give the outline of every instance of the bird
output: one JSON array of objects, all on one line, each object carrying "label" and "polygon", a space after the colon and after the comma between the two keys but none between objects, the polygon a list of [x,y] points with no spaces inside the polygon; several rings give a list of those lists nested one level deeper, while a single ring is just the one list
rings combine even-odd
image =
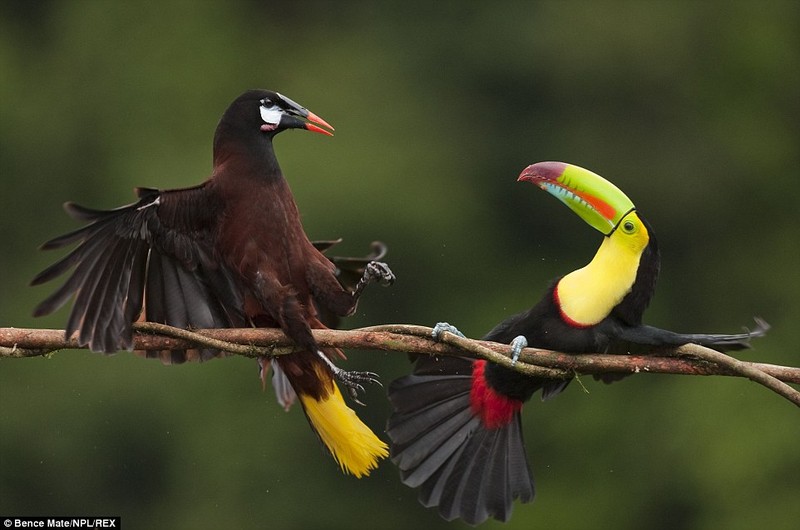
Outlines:
[{"label": "bird", "polygon": [[[278,92],[256,89],[243,92],[224,111],[213,136],[213,166],[210,177],[196,186],[167,190],[136,188],[138,201],[112,210],[91,209],[69,202],[63,205],[69,216],[89,224],[42,244],[45,250],[77,244],[76,248],[32,279],[35,286],[71,271],[64,284],[34,308],[35,317],[50,314],[75,297],[65,330],[67,337],[76,336],[79,345],[104,353],[133,349],[133,321],[144,320],[184,328],[280,327],[295,344],[297,351],[275,358],[273,365],[300,401],[311,426],[343,472],[359,477],[368,475],[388,453],[387,447],[344,401],[338,381],[355,397],[364,382],[377,382],[377,376],[369,372],[348,372],[334,365],[333,359],[344,357],[340,349],[319,347],[310,330],[326,327],[319,315],[351,316],[366,285],[375,282],[389,286],[396,278],[386,263],[370,260],[357,266],[362,275],[349,290],[337,278],[338,266],[321,252],[336,242],[312,243],[305,234],[293,195],[276,158],[273,141],[277,134],[294,128],[333,136],[334,128],[320,117]],[[169,363],[210,359],[221,355],[218,350],[204,349],[145,353]],[[268,362],[261,360],[262,377]]]},{"label": "bird", "polygon": [[[425,507],[438,507],[438,513],[446,520],[460,519],[474,526],[491,517],[506,522],[511,516],[514,501],[531,502],[535,494],[535,486],[524,444],[521,417],[523,405],[539,389],[543,401],[556,396],[565,389],[571,379],[532,377],[495,363],[462,357],[418,356],[412,373],[392,381],[387,391],[392,409],[387,425],[391,460],[399,469],[402,483],[419,490],[419,500]],[[511,345],[512,364],[526,345],[568,353],[608,352],[622,355],[633,350],[694,343],[723,350],[748,348],[750,338],[764,336],[769,326],[758,318],[755,330],[739,334],[682,334],[642,324],[643,314],[653,296],[660,265],[660,255],[653,228],[618,187],[602,177],[576,165],[553,161],[533,164],[523,170],[517,180],[533,184],[555,196],[604,237],[599,249],[587,265],[553,280],[535,306],[498,323],[482,339]],[[443,321],[433,328],[434,339],[447,331],[461,335],[457,328]],[[622,377],[598,377],[608,383]]]}]

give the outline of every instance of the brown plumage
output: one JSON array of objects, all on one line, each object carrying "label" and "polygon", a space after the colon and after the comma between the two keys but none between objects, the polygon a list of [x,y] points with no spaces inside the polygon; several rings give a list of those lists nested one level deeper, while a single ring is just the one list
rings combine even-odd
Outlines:
[{"label": "brown plumage", "polygon": [[[185,328],[237,327],[244,326],[281,327],[299,347],[299,352],[279,358],[279,364],[310,416],[308,408],[337,395],[336,408],[345,406],[334,384],[334,375],[354,389],[370,377],[336,370],[327,358],[341,354],[336,350],[321,352],[309,330],[326,326],[320,321],[318,308],[331,315],[346,316],[354,312],[361,290],[373,280],[389,284],[395,279],[386,264],[371,261],[363,266],[363,275],[352,290],[345,289],[337,278],[337,267],[310,242],[303,229],[296,204],[275,157],[272,140],[281,130],[300,128],[330,135],[332,127],[308,110],[278,93],[252,89],[234,100],[220,120],[214,139],[213,173],[209,179],[195,187],[166,191],[138,189],[139,202],[110,211],[92,210],[69,203],[64,207],[72,216],[91,224],[46,243],[43,248],[58,248],[73,243],[80,243],[71,253],[38,275],[32,284],[44,283],[74,268],[66,283],[36,308],[36,316],[51,313],[76,296],[65,331],[69,337],[77,331],[79,343],[102,353],[132,348],[132,323],[138,318]],[[367,456],[353,466],[334,453],[341,466],[357,475],[365,474],[386,451],[369,431]],[[214,349],[197,352],[171,352],[166,360],[178,363],[198,355],[203,360],[219,355]]]}]

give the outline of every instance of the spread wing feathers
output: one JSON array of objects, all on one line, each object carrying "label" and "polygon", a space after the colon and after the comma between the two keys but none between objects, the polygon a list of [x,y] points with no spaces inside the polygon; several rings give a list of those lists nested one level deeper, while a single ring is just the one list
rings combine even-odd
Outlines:
[{"label": "spread wing feathers", "polygon": [[[216,260],[212,240],[217,210],[216,197],[205,184],[192,188],[162,192],[151,189],[138,189],[139,202],[111,210],[94,210],[71,203],[65,204],[65,209],[74,219],[90,222],[85,226],[45,243],[42,249],[54,249],[77,243],[71,252],[34,278],[32,285],[44,283],[72,270],[66,282],[35,309],[36,316],[48,314],[58,309],[74,296],[75,300],[66,327],[67,337],[77,331],[79,343],[95,351],[110,352],[132,348],[132,325],[146,304],[146,320],[182,327],[228,327],[244,323],[242,294],[234,285],[232,274]],[[173,361],[185,360],[186,352],[172,352]],[[205,349],[199,356],[206,359],[216,353]]]},{"label": "spread wing feathers", "polygon": [[753,330],[748,330],[742,333],[734,334],[682,334],[650,326],[625,327],[618,333],[617,338],[621,341],[625,341],[636,345],[657,346],[679,346],[685,344],[692,343],[716,349],[722,351],[732,351],[750,348],[750,339],[763,337],[770,328],[769,324],[762,319],[755,318],[756,326]]},{"label": "spread wing feathers", "polygon": [[396,380],[390,386],[389,397],[394,409],[387,426],[387,433],[391,440],[391,458],[401,471],[401,479],[407,486],[420,488],[420,501],[427,507],[438,506],[440,515],[448,520],[459,518],[470,524],[478,524],[491,516],[505,522],[510,516],[514,498],[528,503],[534,496],[534,485],[524,448],[520,416],[518,412],[513,421],[499,429],[487,429],[470,409],[471,360],[456,358],[420,358],[414,374]]}]

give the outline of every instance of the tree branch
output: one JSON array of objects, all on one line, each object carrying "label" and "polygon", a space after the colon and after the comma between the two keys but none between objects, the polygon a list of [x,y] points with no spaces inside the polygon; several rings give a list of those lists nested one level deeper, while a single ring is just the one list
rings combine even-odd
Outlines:
[{"label": "tree branch", "polygon": [[[556,378],[569,378],[579,374],[638,373],[658,373],[688,375],[716,375],[745,377],[765,386],[800,407],[800,392],[785,383],[800,383],[800,368],[741,361],[711,349],[691,344],[672,349],[661,349],[648,355],[568,354],[533,348],[524,348],[517,363],[511,364],[508,345],[491,342],[468,339],[445,333],[438,343],[431,338],[431,327],[398,324],[347,330],[316,329],[311,331],[320,346],[354,349],[365,349],[434,355],[464,355],[485,359],[532,376]],[[295,350],[292,341],[279,329],[250,328],[236,329],[185,330],[155,323],[135,323],[134,350],[171,350],[204,347],[253,358],[288,354]],[[67,339],[62,330],[0,328],[0,357],[17,358],[48,355],[60,349],[79,349],[76,338]]]}]

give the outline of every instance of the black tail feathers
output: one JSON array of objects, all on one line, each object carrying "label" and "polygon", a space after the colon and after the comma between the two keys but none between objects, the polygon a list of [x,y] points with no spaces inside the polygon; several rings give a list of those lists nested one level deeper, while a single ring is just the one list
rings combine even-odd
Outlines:
[{"label": "black tail feathers", "polygon": [[468,359],[423,357],[418,361],[413,374],[393,381],[389,388],[389,397],[394,410],[388,422],[387,432],[391,440],[391,459],[399,467],[403,484],[420,489],[419,501],[426,507],[438,506],[440,515],[447,520],[459,518],[474,526],[491,517],[503,521],[509,520],[515,498],[527,503],[534,498],[534,485],[524,448],[520,412],[516,412],[510,422],[500,428],[487,428],[471,409],[472,361]]}]

